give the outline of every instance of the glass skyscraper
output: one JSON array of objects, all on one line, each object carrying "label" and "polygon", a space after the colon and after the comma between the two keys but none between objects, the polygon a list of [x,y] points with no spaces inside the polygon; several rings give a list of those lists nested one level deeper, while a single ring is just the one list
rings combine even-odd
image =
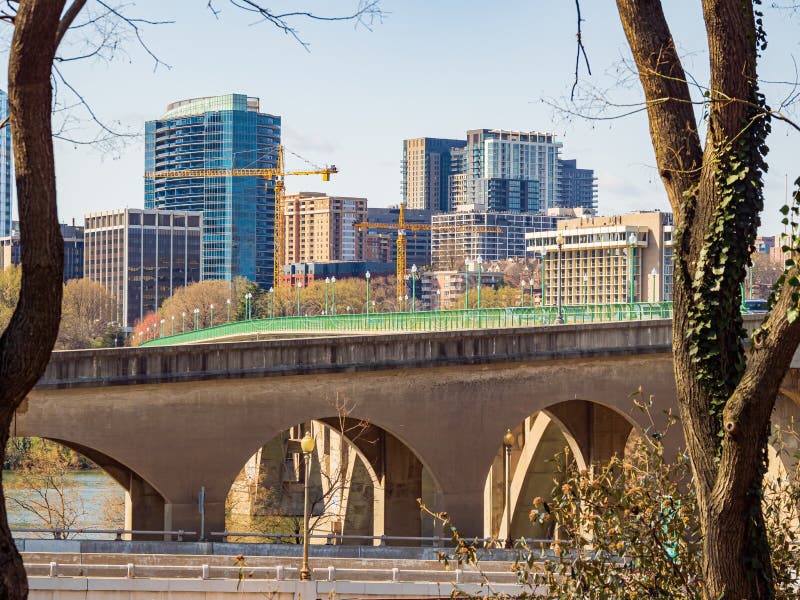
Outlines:
[{"label": "glass skyscraper", "polygon": [[[145,207],[173,210],[203,211],[202,260],[202,279],[229,279],[243,275],[266,289],[273,285],[274,195],[274,182],[263,177],[188,177],[158,179],[150,177],[145,179]],[[281,128],[281,117],[260,112],[259,100],[239,93],[220,96],[190,99],[171,103],[162,118],[145,123],[145,171],[257,168],[276,168]]]},{"label": "glass skyscraper", "polygon": [[[11,148],[11,140],[10,123],[0,130],[0,237],[10,237],[12,230],[12,208],[11,204],[12,190],[12,164],[13,160]],[[8,117],[8,97],[5,91],[0,90],[0,122]]]}]

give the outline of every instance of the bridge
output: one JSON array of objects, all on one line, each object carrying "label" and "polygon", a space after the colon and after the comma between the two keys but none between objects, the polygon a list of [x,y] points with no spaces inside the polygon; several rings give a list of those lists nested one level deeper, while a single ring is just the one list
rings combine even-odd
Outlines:
[{"label": "bridge", "polygon": [[[622,453],[632,432],[647,427],[648,419],[634,408],[629,395],[640,387],[643,398],[654,397],[653,415],[658,419],[662,409],[675,408],[671,353],[670,319],[555,326],[217,343],[54,353],[45,374],[16,413],[13,435],[48,437],[80,452],[106,470],[126,491],[126,527],[139,530],[199,530],[198,495],[205,488],[205,532],[225,532],[225,502],[234,481],[249,458],[291,426],[302,423],[333,423],[339,416],[337,401],[348,405],[348,419],[367,422],[370,434],[349,440],[365,465],[366,503],[355,503],[344,524],[345,533],[393,536],[431,535],[433,526],[419,515],[417,497],[436,511],[447,511],[464,535],[505,535],[501,438],[508,427],[516,434],[512,452],[512,535],[536,535],[527,519],[530,494],[547,496],[552,486],[552,467],[545,461],[567,444],[581,466]],[[776,419],[785,423],[796,411],[796,377],[791,373],[776,410]],[[675,429],[666,444],[673,449],[681,443]]]}]

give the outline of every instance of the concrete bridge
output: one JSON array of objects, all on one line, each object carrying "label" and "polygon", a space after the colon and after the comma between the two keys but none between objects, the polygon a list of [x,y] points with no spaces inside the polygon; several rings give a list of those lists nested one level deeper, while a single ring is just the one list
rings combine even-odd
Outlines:
[{"label": "concrete bridge", "polygon": [[[634,408],[629,394],[641,387],[642,398],[655,397],[653,413],[657,420],[663,409],[675,408],[669,319],[599,324],[285,340],[54,353],[45,375],[17,412],[13,435],[46,437],[71,447],[95,461],[127,490],[127,528],[155,530],[199,530],[198,496],[201,486],[206,490],[206,531],[225,530],[225,498],[247,459],[286,429],[301,423],[334,421],[340,416],[337,403],[346,402],[349,419],[367,421],[372,435],[351,440],[374,480],[376,497],[372,524],[375,535],[418,535],[431,529],[420,518],[416,498],[423,498],[433,509],[447,511],[465,535],[504,534],[501,438],[508,427],[514,431],[517,439],[512,455],[512,535],[528,534],[526,498],[535,490],[546,496],[552,486],[552,475],[543,462],[567,442],[579,464],[588,464],[623,452],[632,429],[645,427],[648,419]],[[796,412],[791,390],[780,400],[777,419],[784,420]],[[668,443],[678,446],[678,435]]]}]

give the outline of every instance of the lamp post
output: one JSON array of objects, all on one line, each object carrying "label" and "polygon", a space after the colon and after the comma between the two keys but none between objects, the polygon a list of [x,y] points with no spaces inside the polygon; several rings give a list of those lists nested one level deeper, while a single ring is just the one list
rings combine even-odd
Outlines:
[{"label": "lamp post", "polygon": [[365,273],[366,287],[366,308],[365,310],[367,319],[369,317],[370,295],[370,279],[371,275],[368,269]]},{"label": "lamp post", "polygon": [[651,288],[652,292],[651,293],[651,301],[654,305],[657,301],[657,297],[656,290],[658,279],[658,272],[654,266],[650,274],[652,278]]},{"label": "lamp post", "polygon": [[164,336],[164,327],[165,319],[161,319],[160,322],[160,337],[163,338]]},{"label": "lamp post", "polygon": [[336,277],[332,275],[331,280],[331,314],[336,314],[335,293],[335,289]]},{"label": "lamp post", "polygon": [[227,311],[227,322],[230,323],[231,317],[231,300],[229,297],[226,301]]},{"label": "lamp post", "polygon": [[482,262],[482,258],[480,255],[476,258],[477,270],[477,307],[479,311],[481,307],[481,286]]},{"label": "lamp post", "polygon": [[635,273],[635,245],[637,241],[637,236],[632,232],[628,239],[629,245],[629,284],[630,288],[629,293],[629,303],[633,304],[635,300],[635,285],[634,281]]},{"label": "lamp post", "polygon": [[182,333],[185,333],[185,323],[186,313],[184,310],[182,313]]},{"label": "lamp post", "polygon": [[533,308],[534,302],[534,280],[532,277],[529,281],[530,303],[531,308]]},{"label": "lamp post", "polygon": [[469,267],[471,266],[472,262],[468,257],[465,261],[465,309],[469,309]]},{"label": "lamp post", "polygon": [[441,310],[441,292],[438,288],[436,291],[436,311]]},{"label": "lamp post", "polygon": [[199,308],[195,308],[193,312],[194,312],[194,331],[198,330],[199,326],[198,327],[199,319],[199,312],[200,312]]},{"label": "lamp post", "polygon": [[546,263],[545,263],[547,251],[546,247],[543,246],[541,249],[541,299],[540,306],[545,306],[546,288]]},{"label": "lamp post", "polygon": [[510,429],[503,435],[504,456],[505,486],[505,504],[506,526],[505,548],[512,548],[513,544],[510,530],[511,524],[511,507],[510,502],[511,492],[510,465],[511,451],[514,441],[514,437]]},{"label": "lamp post", "polygon": [[303,438],[301,439],[300,444],[304,457],[305,470],[304,475],[304,520],[303,543],[303,551],[302,564],[300,572],[300,580],[305,581],[310,580],[311,573],[308,562],[309,513],[309,487],[311,456],[315,447],[315,440],[307,429]]},{"label": "lamp post", "polygon": [[173,314],[171,317],[171,335],[174,335],[175,320],[175,316]]},{"label": "lamp post", "polygon": [[563,235],[559,233],[556,238],[556,243],[558,250],[558,262],[557,299],[557,316],[555,322],[557,324],[563,324],[564,322],[563,316],[562,297],[563,275],[563,266],[562,247],[564,243],[564,239]]},{"label": "lamp post", "polygon": [[521,296],[521,305],[520,303],[521,308],[524,308],[525,296],[524,292],[524,288],[526,284],[526,282],[524,279],[520,279]]},{"label": "lamp post", "polygon": [[412,264],[411,270],[412,290],[412,312],[416,312],[416,302],[415,283],[417,275],[417,268],[415,264]]},{"label": "lamp post", "polygon": [[140,331],[139,334],[139,345],[141,346],[143,342],[143,331]]},{"label": "lamp post", "polygon": [[301,292],[303,285],[302,281],[298,281],[297,284],[297,317],[301,316]]},{"label": "lamp post", "polygon": [[270,318],[273,318],[274,310],[274,287],[271,287],[269,291],[270,297]]},{"label": "lamp post", "polygon": [[245,294],[246,306],[246,319],[250,321],[252,315],[251,310],[251,304],[252,298],[253,296],[251,292],[249,292]]},{"label": "lamp post", "polygon": [[328,314],[329,306],[329,297],[328,295],[329,293],[330,277],[326,277],[325,280],[325,314]]},{"label": "lamp post", "polygon": [[210,327],[213,327],[214,308],[214,304],[210,304]]},{"label": "lamp post", "polygon": [[585,311],[588,306],[588,275],[584,273],[583,279],[584,295],[583,293],[584,299],[584,309]]}]

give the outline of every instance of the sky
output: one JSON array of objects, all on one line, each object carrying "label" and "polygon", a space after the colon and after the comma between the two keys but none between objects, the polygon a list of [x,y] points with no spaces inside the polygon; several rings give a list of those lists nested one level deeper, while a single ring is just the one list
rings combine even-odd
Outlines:
[{"label": "sky", "polygon": [[[223,0],[213,0],[216,15],[206,7],[206,0],[140,0],[125,3],[125,15],[173,23],[141,24],[140,32],[149,49],[166,65],[157,64],[123,26],[114,57],[61,63],[59,69],[70,86],[80,92],[100,120],[134,135],[110,147],[56,141],[57,187],[60,219],[80,223],[87,212],[143,205],[143,122],[161,117],[170,101],[237,92],[261,98],[261,111],[282,116],[285,148],[314,164],[336,164],[340,172],[329,184],[312,177],[288,178],[287,191],[317,191],[368,198],[371,207],[399,203],[402,139],[416,137],[464,138],[467,129],[490,128],[554,132],[563,143],[562,158],[577,158],[579,167],[594,169],[598,180],[600,214],[669,208],[656,170],[644,112],[618,119],[588,120],[564,112],[574,78],[576,43],[575,3],[565,0],[381,0],[386,17],[368,28],[347,23],[293,21],[310,52],[284,33]],[[614,5],[610,0],[584,0],[582,34],[592,73],[581,67],[580,84],[584,97],[597,91],[619,105],[641,100],[638,81],[625,66],[630,56]],[[776,123],[771,138],[762,233],[778,233],[787,176],[790,184],[800,173],[795,157],[800,135]],[[767,7],[765,21],[770,43],[760,65],[760,77],[774,82],[800,78],[795,60],[800,53],[800,15]],[[698,0],[664,0],[665,9],[689,74],[700,82],[707,81],[707,54]],[[274,10],[307,8],[325,16],[351,13],[358,0],[274,0],[267,3]],[[78,107],[69,111],[71,135],[85,139],[94,136],[94,125],[83,119],[87,112]],[[68,33],[63,54],[82,53],[87,27]],[[773,107],[792,90],[790,85],[763,84]],[[288,168],[304,168],[306,164],[290,156]],[[64,83],[59,85],[59,98],[71,102]],[[607,108],[603,118],[626,110]],[[584,102],[573,108],[586,113],[590,105]]]}]

